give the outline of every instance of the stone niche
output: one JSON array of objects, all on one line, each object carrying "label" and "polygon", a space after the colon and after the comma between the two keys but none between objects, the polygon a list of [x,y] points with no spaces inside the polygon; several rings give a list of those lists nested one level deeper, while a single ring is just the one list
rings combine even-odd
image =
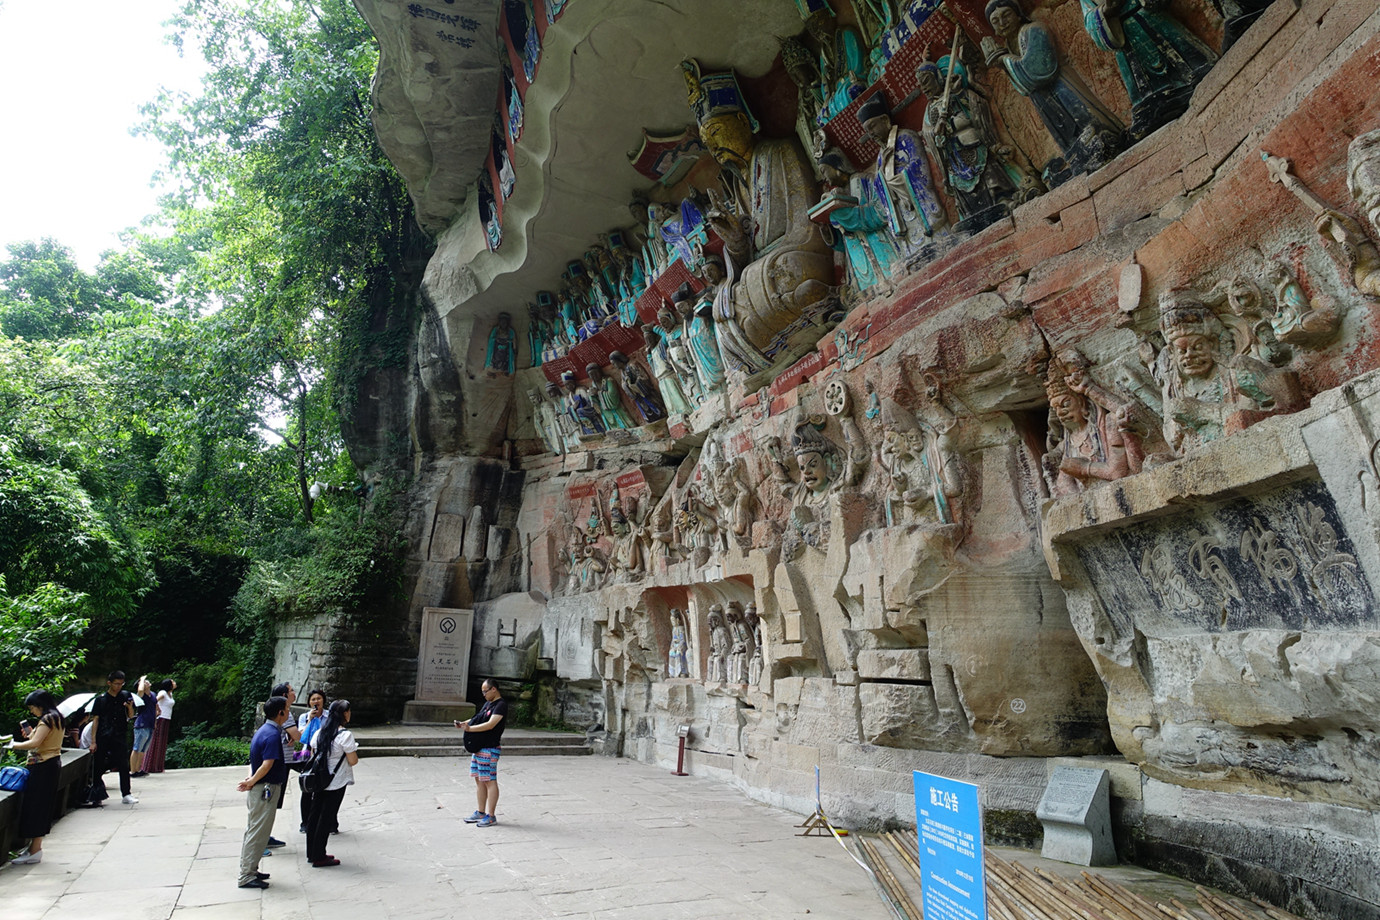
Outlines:
[{"label": "stone niche", "polygon": [[[946,54],[953,26],[924,16],[925,4],[839,4],[800,25],[794,45],[764,47],[761,36],[796,32],[791,3],[712,4],[713,24],[657,29],[689,4],[575,0],[541,34],[573,66],[541,67],[530,82],[503,245],[488,253],[464,203],[427,270],[425,342],[416,349],[410,605],[476,608],[475,674],[494,667],[510,621],[528,655],[554,663],[567,719],[593,729],[601,750],[671,767],[680,724],[691,725],[686,767],[783,806],[812,812],[818,766],[826,812],[855,827],[913,822],[912,769],[981,784],[992,838],[1028,840],[1049,763],[1109,770],[1118,853],[1319,916],[1380,917],[1375,710],[1380,582],[1380,94],[1380,12],[1367,3],[1218,4],[1187,0],[1168,7],[1199,44],[1226,52],[1172,95],[1180,108],[1149,131],[1144,87],[1126,86],[1114,53],[1090,43],[1078,3],[1040,3],[1021,28],[1051,34],[1091,91],[1133,134],[1054,139],[1032,98],[1017,92],[977,2],[950,0],[982,98],[1011,162],[982,194],[950,199],[945,160],[924,137],[928,100],[903,49],[916,35]],[[625,164],[639,124],[663,127],[699,159],[665,184],[642,178]],[[866,210],[899,191],[897,159],[913,141],[929,153],[905,178],[937,196],[887,214]],[[865,133],[849,79],[889,93],[895,132]],[[498,310],[514,315],[517,367],[495,372],[486,349]],[[793,222],[809,271],[750,236]],[[855,70],[818,96],[821,33]],[[795,317],[771,336],[746,334],[745,305]],[[756,150],[792,150],[784,199]],[[641,82],[610,76],[632,42]],[[817,155],[819,186],[800,167],[796,145]],[[578,320],[585,337],[561,342],[555,320]],[[725,279],[708,257],[728,252],[737,275]],[[1223,23],[1216,6],[1260,14]],[[386,102],[408,78],[393,66]],[[625,202],[650,196],[630,223]],[[437,191],[409,177],[414,196]]]}]

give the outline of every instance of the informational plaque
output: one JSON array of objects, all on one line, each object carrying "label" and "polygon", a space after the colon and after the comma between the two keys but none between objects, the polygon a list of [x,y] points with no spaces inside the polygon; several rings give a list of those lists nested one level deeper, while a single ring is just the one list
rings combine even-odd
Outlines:
[{"label": "informational plaque", "polygon": [[472,633],[473,609],[423,608],[421,638],[416,693],[416,700],[434,702],[465,702]]},{"label": "informational plaque", "polygon": [[1036,813],[1044,828],[1044,839],[1041,855],[1046,858],[1086,866],[1115,865],[1117,860],[1110,822],[1109,775],[1106,770],[1060,766],[1053,771]]},{"label": "informational plaque", "polygon": [[915,770],[913,777],[916,804],[922,896],[922,912],[925,920],[987,920],[981,807],[978,786]]}]

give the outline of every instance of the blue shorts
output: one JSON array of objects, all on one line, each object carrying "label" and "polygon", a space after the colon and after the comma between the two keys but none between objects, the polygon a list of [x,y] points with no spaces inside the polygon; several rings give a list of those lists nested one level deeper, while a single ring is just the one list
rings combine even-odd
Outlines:
[{"label": "blue shorts", "polygon": [[470,775],[482,782],[491,782],[497,780],[497,765],[501,752],[499,748],[486,748],[471,754],[470,765]]},{"label": "blue shorts", "polygon": [[153,732],[152,728],[143,728],[135,727],[133,733],[133,751],[142,753],[147,751]]}]

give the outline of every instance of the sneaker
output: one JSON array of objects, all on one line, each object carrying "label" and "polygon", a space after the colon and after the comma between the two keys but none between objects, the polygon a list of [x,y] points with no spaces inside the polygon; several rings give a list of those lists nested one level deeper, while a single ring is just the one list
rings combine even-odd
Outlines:
[{"label": "sneaker", "polygon": [[481,827],[486,827],[491,826],[497,823],[495,816],[486,814],[476,822],[476,826]]},{"label": "sneaker", "polygon": [[10,860],[12,865],[29,865],[41,863],[43,853],[41,850],[34,852],[21,854],[16,856]]},{"label": "sneaker", "polygon": [[127,795],[122,796],[121,801],[123,804],[130,805],[134,805],[139,803],[139,799],[132,795],[127,794]]},{"label": "sneaker", "polygon": [[140,778],[145,777],[149,774],[145,771],[138,771],[130,774],[131,778]]},{"label": "sneaker", "polygon": [[268,857],[274,855],[273,850],[266,848],[263,853],[263,857]]},{"label": "sneaker", "polygon": [[466,823],[477,823],[486,817],[486,813],[477,810],[462,820]]},{"label": "sneaker", "polygon": [[277,848],[285,846],[285,841],[283,841],[274,837],[270,836],[267,843],[267,847],[272,848]]},{"label": "sneaker", "polygon": [[270,878],[270,874],[265,872],[260,872],[256,871],[255,874],[256,878],[263,880],[267,880]]},{"label": "sneaker", "polygon": [[341,864],[341,861],[331,856],[328,856],[323,859],[316,860],[311,863],[312,867],[319,868],[337,866]]},{"label": "sneaker", "polygon": [[269,889],[270,883],[263,879],[256,878],[238,885],[240,889]]},{"label": "sneaker", "polygon": [[307,833],[307,827],[306,823],[302,823],[299,827],[299,833]]}]

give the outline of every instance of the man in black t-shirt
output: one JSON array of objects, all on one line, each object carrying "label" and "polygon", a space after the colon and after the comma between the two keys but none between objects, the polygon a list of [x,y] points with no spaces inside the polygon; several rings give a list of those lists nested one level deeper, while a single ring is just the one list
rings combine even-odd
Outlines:
[{"label": "man in black t-shirt", "polygon": [[128,723],[134,716],[133,695],[123,689],[126,677],[123,671],[115,670],[108,675],[106,693],[100,695],[91,703],[92,721],[92,738],[90,749],[95,759],[97,781],[106,770],[114,768],[119,772],[122,803],[132,805],[140,801],[131,794],[131,787],[127,738]]},{"label": "man in black t-shirt", "polygon": [[475,778],[478,809],[463,821],[486,827],[496,824],[496,806],[499,796],[497,777],[497,765],[508,706],[492,679],[486,679],[481,686],[485,702],[479,711],[468,723],[455,721],[455,726],[472,737],[466,749],[474,748],[477,741],[479,747],[471,754],[470,775]]}]

